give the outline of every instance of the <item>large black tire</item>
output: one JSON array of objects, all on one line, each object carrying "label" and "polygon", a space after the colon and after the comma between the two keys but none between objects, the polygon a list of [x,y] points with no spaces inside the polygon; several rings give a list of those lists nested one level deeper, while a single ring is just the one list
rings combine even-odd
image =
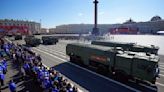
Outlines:
[{"label": "large black tire", "polygon": [[80,57],[78,56],[73,56],[75,55],[71,56],[70,57],[70,62],[74,63],[78,65],[83,66],[84,64]]},{"label": "large black tire", "polygon": [[125,84],[128,80],[128,76],[125,72],[121,71],[115,71],[115,75],[114,75],[116,79],[122,82],[125,82]]},{"label": "large black tire", "polygon": [[75,62],[75,60],[74,56],[70,56],[70,62]]},{"label": "large black tire", "polygon": [[106,75],[108,74],[108,68],[106,66],[102,65],[98,65],[97,72],[101,74]]}]

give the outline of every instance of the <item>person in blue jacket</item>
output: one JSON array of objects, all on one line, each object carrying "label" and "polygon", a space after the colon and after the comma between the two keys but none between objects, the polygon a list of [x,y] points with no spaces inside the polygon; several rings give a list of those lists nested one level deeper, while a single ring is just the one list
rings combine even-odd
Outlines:
[{"label": "person in blue jacket", "polygon": [[16,85],[13,81],[12,79],[9,83],[9,86],[10,92],[16,92]]},{"label": "person in blue jacket", "polygon": [[3,74],[3,68],[0,63],[0,74],[2,72]]},{"label": "person in blue jacket", "polygon": [[4,58],[3,57],[2,64],[5,65],[7,68],[7,60]]},{"label": "person in blue jacket", "polygon": [[0,64],[1,68],[2,66],[3,72],[5,75],[7,71],[7,68],[4,64]]},{"label": "person in blue jacket", "polygon": [[58,91],[57,86],[55,86],[52,88],[52,92],[59,92],[59,89]]},{"label": "person in blue jacket", "polygon": [[2,71],[1,73],[0,71],[0,82],[3,87],[4,84],[5,76]]}]

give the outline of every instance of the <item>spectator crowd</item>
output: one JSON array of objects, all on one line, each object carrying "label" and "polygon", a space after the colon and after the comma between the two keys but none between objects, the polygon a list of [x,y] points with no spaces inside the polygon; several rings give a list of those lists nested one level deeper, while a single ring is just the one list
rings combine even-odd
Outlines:
[{"label": "spectator crowd", "polygon": [[[6,42],[4,42],[1,38],[0,46],[1,44],[1,48],[0,51],[4,51],[4,54],[6,54],[6,56],[1,53],[0,64],[0,82],[2,87],[4,85],[5,75],[7,71],[7,63],[9,60],[16,65],[17,65],[17,67],[20,72],[21,77],[23,80],[30,79],[37,85],[40,85],[44,92],[78,92],[78,88],[69,83],[67,79],[63,78],[63,77],[60,72],[57,71],[52,68],[48,68],[43,65],[41,61],[42,61],[42,59],[40,55],[34,52],[27,47],[22,45]],[[8,84],[11,91],[12,92],[16,92],[16,84],[12,79]]]}]

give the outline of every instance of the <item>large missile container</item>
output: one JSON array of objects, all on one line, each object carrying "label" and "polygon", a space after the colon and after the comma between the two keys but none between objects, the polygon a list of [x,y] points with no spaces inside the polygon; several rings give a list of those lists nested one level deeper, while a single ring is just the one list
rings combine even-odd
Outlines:
[{"label": "large missile container", "polygon": [[124,51],[125,50],[129,50],[134,44],[135,43],[129,43],[117,42],[109,41],[111,42],[107,41],[109,42],[105,41],[92,41],[91,44],[98,45],[106,46],[113,47],[122,47]]},{"label": "large missile container", "polygon": [[133,43],[126,43],[120,42],[106,41],[92,41],[91,44],[98,45],[106,46],[113,47],[122,47],[123,49],[123,50],[127,51],[127,50],[135,52],[143,52],[152,54],[156,54],[157,56],[159,48],[159,47],[152,45],[151,46],[147,46],[137,45]]},{"label": "large missile container", "polygon": [[130,49],[131,51],[138,52],[143,52],[152,54],[156,54],[157,56],[159,48],[159,47],[153,45],[149,46],[135,45],[131,48]]}]

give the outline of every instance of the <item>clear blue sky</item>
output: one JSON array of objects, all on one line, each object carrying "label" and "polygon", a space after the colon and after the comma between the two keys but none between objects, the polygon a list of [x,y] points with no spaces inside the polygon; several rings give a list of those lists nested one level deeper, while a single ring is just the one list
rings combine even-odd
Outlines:
[{"label": "clear blue sky", "polygon": [[[93,23],[93,4],[93,0],[0,0],[0,19],[5,19],[3,18],[12,19],[16,19],[31,20],[39,22],[41,18],[42,27],[48,27],[46,28],[53,27],[63,24],[77,24],[82,23],[89,24]],[[99,0],[99,11],[98,23],[103,24],[121,23],[131,18],[135,21],[149,21],[152,16],[157,15],[161,16],[164,20],[164,0]]]}]

